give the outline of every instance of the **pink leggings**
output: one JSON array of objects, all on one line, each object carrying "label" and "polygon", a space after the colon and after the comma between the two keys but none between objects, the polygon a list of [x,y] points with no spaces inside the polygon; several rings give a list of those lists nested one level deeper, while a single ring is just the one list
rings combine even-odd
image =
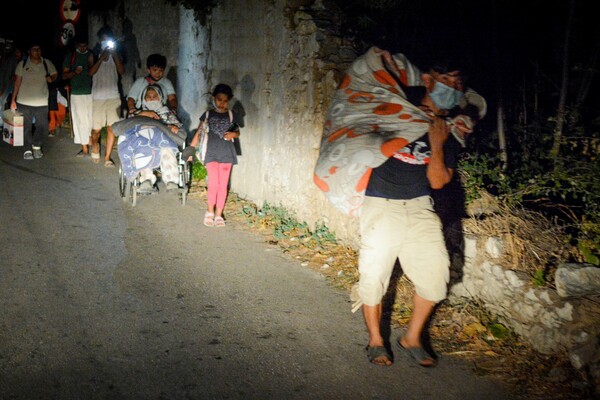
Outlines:
[{"label": "pink leggings", "polygon": [[223,210],[226,201],[228,185],[232,164],[229,163],[210,162],[206,164],[208,184],[208,188],[207,201],[209,210],[213,208],[216,204],[216,210]]}]

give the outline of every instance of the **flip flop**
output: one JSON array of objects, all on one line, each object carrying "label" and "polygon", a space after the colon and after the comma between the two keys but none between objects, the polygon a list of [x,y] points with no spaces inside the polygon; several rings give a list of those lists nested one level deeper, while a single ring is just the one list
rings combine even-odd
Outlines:
[{"label": "flip flop", "polygon": [[[366,349],[368,358],[371,363],[378,366],[383,366],[387,367],[392,365],[392,359],[385,347],[381,346],[367,346]],[[382,359],[382,357],[386,357],[387,361]],[[389,360],[389,364],[387,363]]]},{"label": "flip flop", "polygon": [[420,366],[427,368],[435,367],[437,363],[435,359],[426,351],[421,347],[404,347],[401,343],[402,337],[399,337],[396,342],[399,348],[405,352],[408,355]]}]

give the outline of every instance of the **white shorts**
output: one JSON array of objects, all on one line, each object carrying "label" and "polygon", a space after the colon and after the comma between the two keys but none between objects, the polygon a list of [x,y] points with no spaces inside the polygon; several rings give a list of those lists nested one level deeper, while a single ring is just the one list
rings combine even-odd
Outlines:
[{"label": "white shorts", "polygon": [[106,126],[112,125],[120,120],[120,116],[121,100],[118,98],[114,99],[102,100],[93,100],[93,105],[92,109],[93,115],[93,130],[99,130]]},{"label": "white shorts", "polygon": [[393,200],[366,196],[363,204],[360,220],[361,246],[359,256],[359,272],[358,295],[362,304],[373,306],[380,304],[388,288],[390,279],[396,259],[399,259],[403,271],[415,286],[416,293],[422,298],[436,303],[446,298],[449,279],[449,259],[444,239],[441,222],[434,210],[432,200],[429,195],[409,200]]}]

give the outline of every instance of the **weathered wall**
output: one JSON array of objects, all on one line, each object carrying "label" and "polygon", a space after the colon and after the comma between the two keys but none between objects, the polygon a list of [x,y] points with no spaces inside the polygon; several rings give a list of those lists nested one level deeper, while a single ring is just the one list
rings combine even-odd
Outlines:
[{"label": "weathered wall", "polygon": [[322,55],[323,45],[336,39],[318,27],[309,13],[298,8],[288,7],[288,1],[268,1],[224,2],[212,12],[210,48],[210,87],[222,81],[232,86],[238,103],[244,113],[244,125],[241,138],[242,154],[239,165],[233,169],[232,190],[260,205],[265,201],[273,205],[281,205],[296,212],[299,220],[312,224],[323,221],[340,237],[352,242],[356,240],[356,221],[352,221],[331,208],[312,182],[313,170],[318,154],[324,118],[329,99],[336,85],[333,70]]}]

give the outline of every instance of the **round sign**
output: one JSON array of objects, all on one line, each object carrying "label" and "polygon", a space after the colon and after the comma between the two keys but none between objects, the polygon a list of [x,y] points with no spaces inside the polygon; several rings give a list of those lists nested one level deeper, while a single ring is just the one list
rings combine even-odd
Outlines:
[{"label": "round sign", "polygon": [[62,46],[66,46],[71,40],[74,37],[75,33],[75,28],[72,22],[68,21],[62,26],[60,38],[60,42]]},{"label": "round sign", "polygon": [[81,15],[81,9],[80,0],[61,0],[60,5],[60,15],[63,22],[70,21],[74,24],[77,22]]}]

